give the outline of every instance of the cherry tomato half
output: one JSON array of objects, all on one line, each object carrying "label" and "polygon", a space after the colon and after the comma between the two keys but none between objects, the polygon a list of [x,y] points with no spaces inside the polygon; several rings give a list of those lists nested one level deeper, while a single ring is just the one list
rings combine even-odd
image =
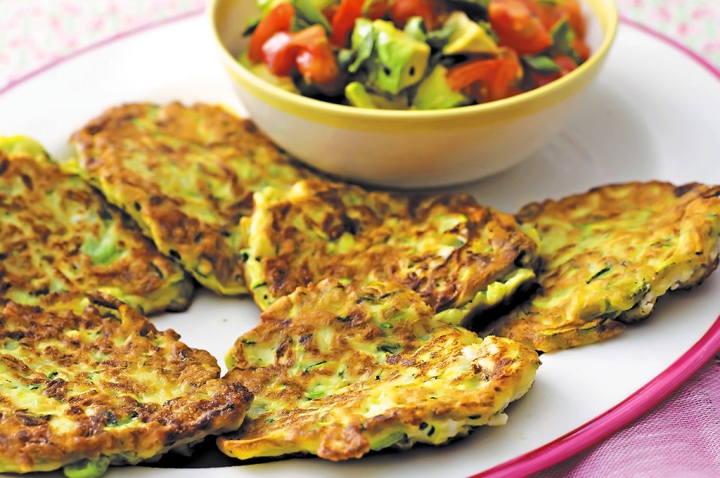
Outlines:
[{"label": "cherry tomato half", "polygon": [[474,100],[481,102],[498,100],[509,96],[513,90],[512,86],[518,76],[521,67],[517,55],[512,49],[504,48],[499,58],[471,60],[449,69],[446,75],[448,85],[455,91],[463,91],[470,94]]},{"label": "cherry tomato half", "polygon": [[338,76],[339,70],[336,60],[329,42],[324,28],[319,25],[314,25],[294,35],[287,48],[298,52],[295,60],[298,69],[307,83],[314,84],[322,84],[330,82]]},{"label": "cherry tomato half", "polygon": [[295,15],[295,9],[290,3],[282,3],[273,8],[260,22],[252,35],[248,49],[248,57],[250,61],[257,63],[264,60],[263,51],[263,45],[274,35],[279,32],[290,32],[292,21]]},{"label": "cherry tomato half", "polygon": [[431,0],[395,0],[390,7],[389,12],[390,17],[397,26],[402,29],[410,18],[417,16],[422,17],[428,29],[433,31],[437,22],[437,16],[434,10]]},{"label": "cherry tomato half", "polygon": [[552,45],[553,41],[548,31],[537,16],[523,0],[491,0],[488,8],[489,18],[492,27],[498,36],[502,45],[510,47],[516,50],[518,54],[522,55],[539,53]]}]

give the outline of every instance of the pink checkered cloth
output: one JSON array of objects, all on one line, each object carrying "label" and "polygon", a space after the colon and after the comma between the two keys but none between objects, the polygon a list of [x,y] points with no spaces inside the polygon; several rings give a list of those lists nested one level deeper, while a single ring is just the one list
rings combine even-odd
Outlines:
[{"label": "pink checkered cloth", "polygon": [[[677,391],[649,413],[597,445],[549,469],[537,474],[537,478],[564,476],[577,477],[720,477],[720,368],[713,360]],[[14,80],[58,58],[90,44],[155,21],[202,8],[205,0],[0,0],[0,90]],[[687,46],[712,63],[720,67],[720,0],[616,0],[623,15],[659,31]]]}]

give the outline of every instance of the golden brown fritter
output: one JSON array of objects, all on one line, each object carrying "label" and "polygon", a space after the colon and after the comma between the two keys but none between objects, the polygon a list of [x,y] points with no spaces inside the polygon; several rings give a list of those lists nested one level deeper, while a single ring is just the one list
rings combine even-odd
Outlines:
[{"label": "golden brown fritter", "polygon": [[651,312],[658,297],[675,288],[689,288],[698,284],[716,268],[718,263],[718,237],[720,233],[720,187],[692,184],[676,187],[669,183],[658,182],[640,183],[636,182],[602,187],[557,201],[528,204],[519,213],[517,219],[536,228],[541,240],[540,254],[543,265],[539,274],[541,289],[534,298],[489,328],[486,332],[512,338],[543,351],[554,351],[591,343],[613,336],[623,329],[623,324],[647,317]]},{"label": "golden brown fritter", "polygon": [[263,309],[301,286],[327,278],[334,278],[344,283],[368,284],[374,281],[397,281],[414,290],[447,322],[460,324],[471,310],[477,311],[489,308],[512,296],[519,287],[534,280],[534,273],[529,264],[535,259],[537,244],[522,232],[513,217],[479,205],[469,195],[413,196],[366,191],[356,186],[316,180],[298,182],[288,193],[267,190],[255,195],[256,211],[241,221],[245,241],[246,277],[256,302]]},{"label": "golden brown fritter", "polygon": [[130,104],[108,110],[73,135],[72,140],[78,151],[78,162],[69,166],[101,191],[110,202],[120,207],[136,220],[145,234],[153,240],[161,252],[175,259],[203,285],[221,294],[233,295],[247,292],[239,259],[239,219],[253,210],[252,193],[268,186],[287,188],[297,180],[310,176],[306,171],[297,167],[267,139],[257,131],[252,123],[232,115],[221,107],[198,104],[191,107],[174,103],[164,106],[145,104]]},{"label": "golden brown fritter", "polygon": [[91,293],[83,299],[61,292],[45,299],[46,309],[7,302],[0,317],[0,472],[50,471],[64,466],[67,476],[100,476],[110,464],[136,464],[172,450],[187,452],[191,445],[207,436],[235,430],[241,425],[252,395],[238,381],[221,379],[217,361],[207,352],[187,347],[173,330],[160,332],[134,309],[105,294]]},{"label": "golden brown fritter", "polygon": [[302,288],[280,299],[262,314],[260,325],[238,339],[227,359],[230,380],[243,382],[256,396],[242,429],[236,435],[217,439],[222,452],[240,459],[308,452],[334,461],[360,457],[370,451],[391,447],[408,448],[417,442],[439,445],[455,437],[467,435],[474,426],[504,424],[507,418],[503,411],[509,403],[525,394],[531,385],[540,362],[534,351],[514,341],[496,337],[481,339],[470,331],[435,320],[433,310],[414,292],[399,285],[379,283],[355,289],[327,280],[314,287]]},{"label": "golden brown fritter", "polygon": [[144,237],[132,221],[108,203],[79,177],[66,173],[48,158],[41,146],[27,138],[0,138],[0,263],[0,298],[8,298],[18,303],[37,304],[40,297],[53,292],[99,290],[113,295],[147,313],[165,310],[184,310],[193,294],[193,284],[180,267],[160,253],[150,241]]}]

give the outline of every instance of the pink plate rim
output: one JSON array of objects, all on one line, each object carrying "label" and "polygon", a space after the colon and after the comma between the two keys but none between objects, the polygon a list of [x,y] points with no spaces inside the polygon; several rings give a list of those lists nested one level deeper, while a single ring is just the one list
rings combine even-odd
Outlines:
[{"label": "pink plate rim", "polygon": [[[626,399],[607,411],[565,435],[541,447],[475,475],[472,478],[497,478],[526,476],[552,466],[597,443],[650,410],[686,381],[706,363],[720,348],[720,315],[717,320],[697,343],[664,371]],[[190,11],[150,23],[122,32],[58,58],[11,81],[0,89],[0,96],[41,74],[59,65],[84,54],[136,34],[200,15],[203,9]],[[691,50],[672,39],[658,32],[625,17],[620,16],[620,23],[639,30],[670,46],[691,58],[720,80],[720,70]]]},{"label": "pink plate rim", "polygon": [[[720,315],[715,322],[699,341],[664,371],[620,403],[598,416],[565,435],[541,447],[477,474],[471,478],[512,478],[533,474],[558,463],[601,441],[649,411],[679,387],[695,373],[714,355],[720,350]],[[720,81],[720,70],[691,50],[665,35],[629,19],[621,16],[620,23],[635,28],[672,47],[696,61]]]}]

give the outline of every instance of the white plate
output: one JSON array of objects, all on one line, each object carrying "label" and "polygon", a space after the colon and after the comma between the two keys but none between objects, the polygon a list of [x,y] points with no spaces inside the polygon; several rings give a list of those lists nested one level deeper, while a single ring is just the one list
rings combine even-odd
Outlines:
[{"label": "white plate", "polygon": [[[511,213],[526,202],[576,193],[597,185],[633,180],[661,179],[681,183],[692,181],[720,183],[720,120],[720,81],[683,51],[625,24],[621,30],[600,79],[588,89],[580,107],[564,129],[543,151],[512,170],[462,189],[473,193],[480,201]],[[406,453],[382,454],[339,464],[313,459],[296,459],[232,468],[170,470],[144,467],[113,469],[107,476],[190,477],[261,476],[265,477],[357,475],[374,476],[465,476],[484,471],[546,445],[588,423],[627,399],[690,350],[690,356],[703,358],[714,350],[692,348],[715,322],[720,310],[720,276],[713,276],[702,286],[690,292],[679,292],[659,301],[657,311],[650,319],[603,343],[543,356],[536,383],[526,397],[510,407],[507,426],[481,429],[466,439],[442,448],[422,447]],[[204,19],[194,16],[121,38],[62,62],[0,93],[0,133],[33,135],[60,157],[67,154],[65,143],[70,133],[106,108],[123,102],[146,101],[224,102],[241,110],[212,51]],[[221,361],[237,336],[255,325],[259,312],[251,301],[216,297],[202,290],[188,312],[167,314],[152,319],[161,328],[174,328],[190,346],[209,349]]]}]

